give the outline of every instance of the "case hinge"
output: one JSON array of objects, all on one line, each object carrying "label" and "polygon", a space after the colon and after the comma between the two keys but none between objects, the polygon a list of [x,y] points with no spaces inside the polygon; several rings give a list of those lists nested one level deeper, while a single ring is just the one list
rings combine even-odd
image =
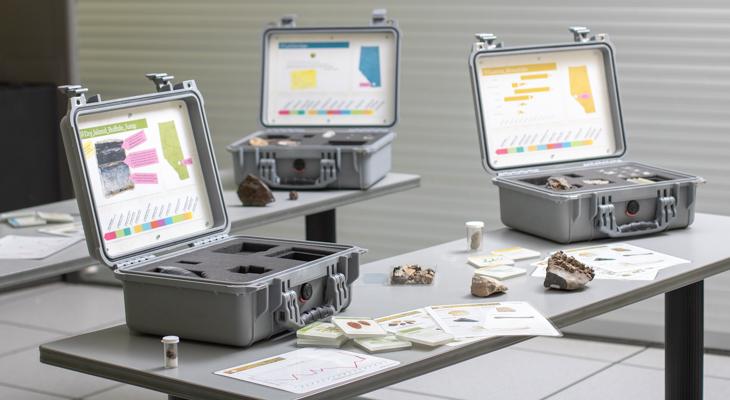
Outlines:
[{"label": "case hinge", "polygon": [[282,16],[279,22],[279,27],[286,28],[294,28],[296,27],[296,23],[297,15],[295,14],[290,14]]},{"label": "case hinge", "polygon": [[590,37],[590,29],[586,27],[578,26],[569,27],[569,31],[573,34],[574,41],[578,43],[583,43],[593,41],[608,41],[608,35],[604,33],[601,33]]},{"label": "case hinge", "polygon": [[503,42],[497,42],[497,35],[490,33],[476,33],[475,36],[477,38],[477,42],[474,45],[474,51],[479,51],[490,50],[498,48],[502,48],[504,46]]},{"label": "case hinge", "polygon": [[536,173],[540,172],[540,169],[520,169],[522,170],[517,170],[511,171],[501,172],[496,175],[499,177],[507,177],[523,175]]},{"label": "case hinge", "polygon": [[611,159],[609,160],[597,160],[586,162],[581,165],[584,167],[593,167],[597,166],[610,165],[620,163],[623,161],[620,159]]},{"label": "case hinge", "polygon": [[171,82],[175,77],[166,73],[149,73],[144,76],[155,84],[155,87],[158,92],[171,91],[173,90],[173,86]]},{"label": "case hinge", "polygon": [[123,269],[133,265],[140,264],[146,262],[155,258],[155,255],[145,255],[147,256],[142,256],[133,258],[119,263],[114,266],[119,269]]},{"label": "case hinge", "polygon": [[195,247],[207,245],[211,243],[212,243],[224,240],[229,238],[229,234],[221,234],[217,235],[214,235],[206,237],[198,241],[193,242],[188,246],[192,247]]}]

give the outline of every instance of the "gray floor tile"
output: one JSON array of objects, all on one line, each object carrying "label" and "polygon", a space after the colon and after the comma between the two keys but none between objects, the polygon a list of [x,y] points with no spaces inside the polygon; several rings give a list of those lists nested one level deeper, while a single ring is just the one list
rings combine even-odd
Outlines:
[{"label": "gray floor tile", "polygon": [[412,379],[392,386],[387,389],[371,392],[362,397],[368,399],[411,399],[418,395],[436,399],[469,399],[484,398],[488,394],[491,399],[538,399],[569,385],[609,365],[605,362],[532,352],[505,349]]},{"label": "gray floor tile", "polygon": [[120,288],[73,284],[63,284],[63,287],[47,291],[40,291],[31,297],[26,296],[0,304],[0,322],[8,322],[21,324],[28,326],[68,333],[78,333],[123,319],[124,315],[122,292]]},{"label": "gray floor tile", "polygon": [[14,351],[31,347],[37,345],[62,337],[63,335],[42,330],[22,327],[0,323],[0,356],[8,353]]},{"label": "gray floor tile", "polygon": [[[552,400],[604,400],[627,399],[660,400],[664,398],[664,373],[660,370],[623,365],[619,364],[611,367],[590,378],[576,384],[548,398]],[[704,399],[718,400],[730,397],[730,380],[705,377],[704,382]]]},{"label": "gray floor tile", "polygon": [[644,347],[638,346],[583,340],[567,338],[538,337],[516,344],[513,348],[581,358],[586,358],[604,361],[615,362],[641,351]]},{"label": "gray floor tile", "polygon": [[123,385],[91,396],[85,397],[84,400],[167,400],[167,395],[162,393],[130,385]]},{"label": "gray floor tile", "polygon": [[60,400],[64,398],[59,397],[23,390],[0,385],[0,399],[17,400]]},{"label": "gray floor tile", "polygon": [[[664,370],[664,349],[650,348],[624,361],[622,364],[639,366]],[[704,375],[709,376],[730,379],[730,357],[710,354],[704,354]]]},{"label": "gray floor tile", "polygon": [[46,393],[50,393],[68,397],[79,398],[115,386],[116,382],[40,363],[38,349],[34,348],[0,358],[0,383],[23,388],[34,389]]},{"label": "gray floor tile", "polygon": [[54,290],[61,289],[67,285],[62,282],[55,282],[26,288],[14,290],[0,292],[0,305],[9,302],[13,301],[20,298],[34,296],[43,293],[49,292]]}]

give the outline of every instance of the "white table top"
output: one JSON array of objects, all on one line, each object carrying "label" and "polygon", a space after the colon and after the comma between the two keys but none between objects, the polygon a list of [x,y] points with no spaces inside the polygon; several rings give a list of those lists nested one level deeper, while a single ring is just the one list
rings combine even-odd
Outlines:
[{"label": "white table top", "polygon": [[[274,191],[276,201],[264,207],[242,207],[235,191],[225,191],[224,196],[231,225],[231,231],[235,232],[295,217],[312,214],[377,197],[415,188],[420,185],[420,176],[411,174],[389,173],[385,178],[366,190],[344,190],[300,191],[298,200],[294,201],[288,199],[288,191]],[[74,245],[42,260],[22,260],[0,259],[0,289],[76,271],[96,263],[90,258],[85,241],[80,241]],[[72,199],[31,208],[35,210],[72,213],[79,220],[76,200]],[[45,236],[37,231],[38,227],[14,228],[4,223],[0,223],[0,237],[11,234]]]},{"label": "white table top", "polygon": [[[528,275],[505,280],[510,291],[485,300],[469,295],[469,287],[474,268],[466,263],[465,239],[459,240],[363,265],[353,291],[353,301],[344,315],[379,317],[435,304],[469,303],[488,301],[527,301],[551,320],[556,326],[561,327],[676,289],[730,269],[730,246],[725,242],[730,228],[730,217],[698,214],[695,223],[688,229],[623,241],[642,247],[687,259],[692,262],[661,270],[654,281],[593,280],[583,291],[567,292],[547,290],[542,287],[542,278],[532,278],[531,259],[516,264],[527,268]],[[47,363],[153,389],[189,399],[309,399],[342,398],[368,392],[517,343],[528,337],[500,337],[475,342],[459,347],[444,346],[429,351],[422,348],[379,354],[379,356],[399,361],[400,365],[376,374],[317,392],[300,395],[225,377],[214,375],[215,371],[281,354],[296,349],[292,335],[274,340],[261,342],[246,349],[183,340],[180,346],[180,368],[172,370],[162,369],[159,337],[131,334],[125,325],[110,328],[54,342],[41,346],[41,360]],[[404,287],[383,285],[388,269],[395,265],[404,263],[437,264],[437,276],[433,285],[422,287]],[[540,251],[543,255],[561,248],[576,247],[581,244],[564,246],[506,228],[486,233],[486,251],[517,245]],[[360,352],[349,343],[345,350]]]}]

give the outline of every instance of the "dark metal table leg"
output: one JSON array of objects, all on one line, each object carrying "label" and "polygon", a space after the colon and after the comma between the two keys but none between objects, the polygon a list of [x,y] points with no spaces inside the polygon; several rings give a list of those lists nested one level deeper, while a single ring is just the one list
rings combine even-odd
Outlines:
[{"label": "dark metal table leg", "polygon": [[308,215],[305,218],[306,231],[306,239],[308,240],[328,242],[336,243],[336,216],[335,209],[325,211],[314,214]]},{"label": "dark metal table leg", "polygon": [[702,399],[703,393],[703,330],[704,316],[703,312],[704,280],[699,282],[665,293],[665,396],[666,400],[693,399]]}]

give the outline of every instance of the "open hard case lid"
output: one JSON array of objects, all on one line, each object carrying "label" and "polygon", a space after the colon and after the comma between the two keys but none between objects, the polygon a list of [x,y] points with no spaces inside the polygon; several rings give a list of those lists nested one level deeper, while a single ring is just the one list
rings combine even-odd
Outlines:
[{"label": "open hard case lid", "polygon": [[165,74],[147,74],[157,88],[157,93],[104,101],[97,95],[87,99],[83,93],[88,90],[77,85],[60,87],[69,97],[68,111],[61,124],[64,143],[90,255],[114,269],[149,259],[157,255],[187,248],[226,234],[230,228],[204,110],[203,99],[193,80],[172,85],[172,77]]},{"label": "open hard case lid", "polygon": [[620,158],[625,152],[625,141],[614,61],[614,51],[605,34],[590,36],[590,31],[583,27],[570,27],[574,37],[574,43],[505,48],[492,33],[478,34],[469,62],[478,126],[483,165],[488,172],[498,175],[506,173],[525,172],[569,164],[579,164]]},{"label": "open hard case lid", "polygon": [[370,25],[362,27],[296,27],[295,16],[284,16],[278,26],[266,29],[263,34],[261,124],[268,128],[282,128],[363,127],[388,128],[396,125],[397,119],[400,33],[394,20],[387,19],[385,10],[377,9],[373,11]]}]

